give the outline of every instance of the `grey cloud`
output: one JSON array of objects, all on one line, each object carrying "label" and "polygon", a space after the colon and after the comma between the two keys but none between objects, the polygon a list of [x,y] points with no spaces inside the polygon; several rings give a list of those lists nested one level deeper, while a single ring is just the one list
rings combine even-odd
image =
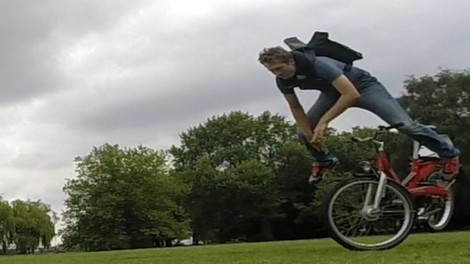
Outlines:
[{"label": "grey cloud", "polygon": [[4,164],[3,167],[6,168],[10,167],[11,168],[34,169],[50,169],[59,168],[69,164],[72,162],[74,157],[63,155],[58,155],[52,148],[50,152],[40,150],[29,153],[22,153],[17,156],[11,161],[8,164]]},{"label": "grey cloud", "polygon": [[89,32],[98,32],[114,25],[124,13],[129,12],[129,8],[139,6],[139,2],[135,1],[131,4],[127,1],[60,1],[56,0],[44,1],[0,1],[0,102],[5,105],[20,100],[26,100],[45,93],[65,88],[65,77],[58,67],[58,54],[62,45],[61,41],[72,41]]},{"label": "grey cloud", "polygon": [[5,182],[6,186],[10,187],[5,198],[9,200],[17,200],[15,199],[25,200],[29,199],[34,201],[36,200],[40,200],[45,203],[50,205],[55,212],[61,213],[64,201],[65,195],[62,191],[62,189],[67,181],[63,178],[67,176],[63,174],[64,170],[56,169],[58,170],[50,169],[47,171],[41,171],[33,173],[25,173],[21,180],[21,184],[18,184],[14,181]]},{"label": "grey cloud", "polygon": [[[340,40],[357,48],[365,53],[365,59],[357,64],[369,70],[387,85],[391,92],[396,94],[402,90],[402,83],[409,74],[422,74],[416,70],[425,63],[432,72],[437,69],[439,61],[445,61],[451,58],[463,58],[458,54],[469,47],[463,47],[463,41],[455,41],[465,36],[458,33],[458,19],[453,19],[446,27],[457,29],[445,31],[437,25],[430,30],[426,24],[413,25],[416,30],[402,29],[397,25],[387,28],[387,32],[373,31],[374,23],[353,26],[332,15],[336,13],[345,14],[350,7],[351,19],[358,18],[360,22],[364,22],[360,10],[350,4],[333,9],[330,2],[308,3],[302,10],[292,6],[262,15],[256,10],[240,10],[230,15],[218,18],[218,23],[204,24],[193,23],[185,31],[180,29],[173,35],[169,34],[172,28],[158,28],[154,31],[142,31],[147,43],[128,54],[111,59],[111,63],[119,64],[124,67],[139,69],[149,74],[143,78],[133,78],[115,84],[112,79],[104,85],[110,86],[109,93],[119,93],[110,97],[103,92],[91,101],[84,97],[76,98],[77,102],[66,105],[64,113],[59,113],[60,121],[75,129],[84,129],[95,132],[130,131],[136,128],[154,131],[169,130],[202,115],[208,116],[226,109],[243,110],[245,105],[255,102],[264,102],[280,96],[272,80],[256,61],[257,53],[262,47],[272,45],[281,45],[284,37],[296,35],[307,41],[314,29],[331,31],[332,38]],[[423,57],[421,43],[428,43],[429,47],[435,47],[442,43],[452,44],[461,48],[450,51],[445,54],[439,53],[435,54],[436,60],[424,63],[428,59],[430,48]],[[427,32],[435,29],[452,37],[441,36],[416,42],[419,38],[414,32]],[[368,12],[373,19],[379,19],[384,5],[375,5]],[[415,15],[412,10],[403,14],[403,26]],[[126,96],[126,88],[141,96]],[[447,5],[446,16],[457,7]],[[320,23],[317,29],[312,26],[310,20]],[[403,5],[394,9],[412,8],[412,5]],[[298,16],[281,16],[285,13],[296,13]],[[425,19],[426,14],[417,14]],[[267,109],[277,107],[265,105]],[[325,25],[335,25],[328,29]],[[154,75],[149,69],[155,69]],[[343,27],[336,27],[339,22]],[[311,101],[317,96],[311,96]],[[382,23],[388,22],[383,18]]]},{"label": "grey cloud", "polygon": [[[264,101],[275,96],[279,96],[276,87],[256,86],[255,83],[262,83],[257,75],[247,79],[244,71],[234,72],[233,76],[217,76],[218,71],[214,68],[212,75],[202,79],[189,76],[185,78],[166,85],[160,84],[163,88],[152,90],[152,85],[147,83],[133,83],[132,93],[143,93],[141,95],[129,100],[125,97],[121,99],[111,98],[106,98],[104,93],[100,93],[101,98],[94,98],[97,100],[88,100],[84,97],[76,98],[66,106],[58,106],[64,111],[60,111],[56,108],[49,109],[48,115],[54,119],[60,116],[60,122],[72,129],[84,129],[94,131],[108,132],[123,129],[147,129],[153,126],[163,129],[168,126],[183,122],[189,122],[192,116],[201,114],[210,115],[220,109],[231,107],[235,110],[243,110],[243,105],[258,101]],[[115,87],[117,93],[123,89]],[[250,67],[245,70],[255,70]],[[269,82],[273,85],[271,77]]]}]

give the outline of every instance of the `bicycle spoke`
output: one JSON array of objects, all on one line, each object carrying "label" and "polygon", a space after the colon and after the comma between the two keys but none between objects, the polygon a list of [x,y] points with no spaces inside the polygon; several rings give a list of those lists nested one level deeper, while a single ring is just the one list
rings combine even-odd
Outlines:
[{"label": "bicycle spoke", "polygon": [[359,217],[357,217],[354,222],[350,224],[350,227],[346,233],[346,234],[350,234],[351,231],[355,230],[356,225],[361,222],[361,218]]},{"label": "bicycle spoke", "polygon": [[349,219],[351,218],[351,214],[347,213],[343,214],[340,214],[342,215],[336,214],[334,217],[333,215],[334,219],[342,220],[345,219]]},{"label": "bicycle spoke", "polygon": [[356,207],[362,208],[360,207],[356,204],[355,205],[351,202],[349,203],[337,203],[335,204],[340,205],[353,208],[358,208]]}]

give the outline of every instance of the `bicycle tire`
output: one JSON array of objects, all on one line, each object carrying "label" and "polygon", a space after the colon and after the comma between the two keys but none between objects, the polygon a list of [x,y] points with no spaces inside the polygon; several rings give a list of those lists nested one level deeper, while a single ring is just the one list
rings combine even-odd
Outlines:
[{"label": "bicycle tire", "polygon": [[343,180],[331,189],[324,200],[322,212],[327,229],[328,228],[330,237],[346,249],[357,251],[384,250],[395,247],[404,241],[410,233],[414,225],[415,219],[414,204],[408,191],[401,185],[392,181],[387,181],[386,189],[389,189],[399,195],[403,201],[406,215],[405,224],[400,230],[399,233],[390,240],[385,243],[381,243],[377,245],[368,245],[354,242],[348,239],[343,235],[341,233],[332,219],[332,206],[340,192],[353,185],[361,183],[374,184],[378,184],[378,179],[375,177],[363,177],[359,178],[354,178]]},{"label": "bicycle tire", "polygon": [[438,220],[436,219],[431,220],[431,219],[426,222],[427,227],[433,232],[436,232],[444,230],[447,226],[452,218],[454,210],[455,210],[455,193],[453,187],[449,187],[449,193],[447,199],[449,199],[445,201],[445,205],[443,214],[440,216]]}]

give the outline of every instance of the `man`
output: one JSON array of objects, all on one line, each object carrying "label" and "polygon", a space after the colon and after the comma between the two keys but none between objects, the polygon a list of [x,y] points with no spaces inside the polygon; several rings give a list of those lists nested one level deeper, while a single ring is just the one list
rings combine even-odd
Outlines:
[{"label": "man", "polygon": [[[350,107],[358,107],[372,112],[391,125],[401,123],[405,124],[397,129],[402,132],[438,154],[443,161],[442,174],[448,179],[453,178],[458,172],[460,151],[448,143],[433,130],[411,119],[408,114],[377,79],[368,72],[360,68],[326,57],[317,57],[312,61],[303,53],[296,51],[288,51],[280,47],[264,48],[259,55],[259,62],[276,76],[276,84],[287,101],[299,129],[299,135],[304,141],[307,147],[317,162],[312,169],[313,173],[309,180],[315,182],[321,179],[322,173],[314,172],[320,168],[333,168],[338,164],[338,160],[333,154],[329,152],[324,143],[329,123]],[[310,89],[322,91],[319,97],[306,114],[294,91],[295,86],[301,89]]]}]

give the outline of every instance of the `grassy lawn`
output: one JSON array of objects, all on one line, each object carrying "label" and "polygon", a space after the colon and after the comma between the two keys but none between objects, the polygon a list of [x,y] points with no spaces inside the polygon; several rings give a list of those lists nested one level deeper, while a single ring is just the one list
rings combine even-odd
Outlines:
[{"label": "grassy lawn", "polygon": [[338,263],[342,264],[353,263],[372,263],[377,264],[384,263],[443,264],[470,263],[470,232],[451,232],[449,233],[421,234],[413,234],[402,244],[391,250],[376,252],[352,252],[343,248],[330,239],[291,241],[264,243],[250,243],[223,245],[216,245],[136,250],[89,253],[72,253],[24,256],[0,256],[0,263],[11,264],[91,264],[140,264],[163,263],[167,264],[186,263],[192,264],[253,263],[287,264],[294,263]]}]

